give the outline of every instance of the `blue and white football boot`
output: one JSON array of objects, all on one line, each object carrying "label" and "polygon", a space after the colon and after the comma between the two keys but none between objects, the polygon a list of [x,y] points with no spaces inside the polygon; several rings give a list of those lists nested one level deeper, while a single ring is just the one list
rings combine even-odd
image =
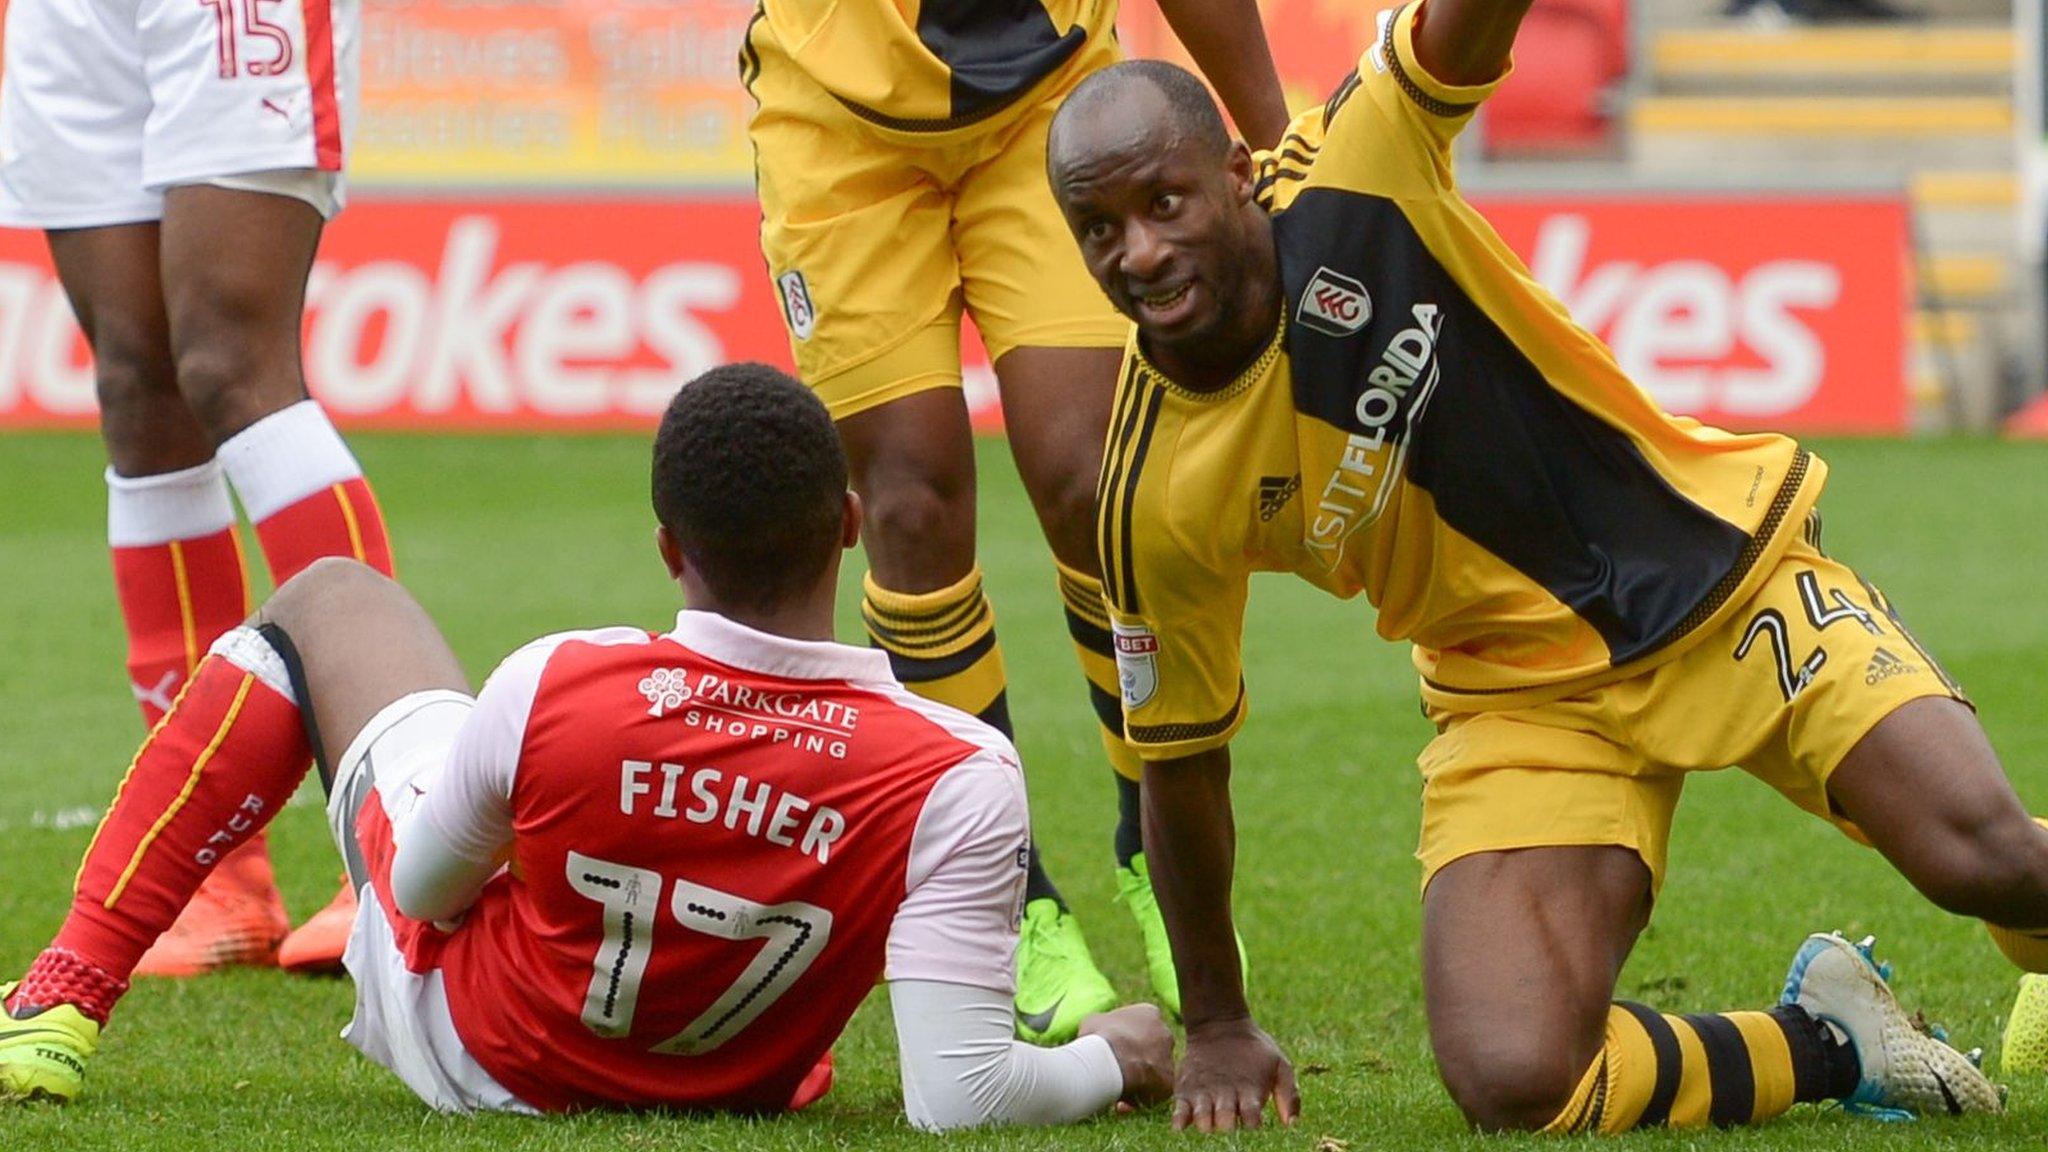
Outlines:
[{"label": "blue and white football boot", "polygon": [[1837,932],[1810,935],[1797,953],[1788,972],[1780,1003],[1804,1008],[1854,1048],[1862,1071],[1856,1091],[1842,1102],[1846,1111],[1882,1120],[1909,1120],[1919,1116],[2003,1111],[2003,1090],[1988,1080],[1980,1069],[1981,1051],[1965,1054],[1950,1046],[1940,1029],[1926,1027],[1900,1007],[1889,985],[1889,965],[1878,965],[1872,954],[1873,937],[1853,943]]}]

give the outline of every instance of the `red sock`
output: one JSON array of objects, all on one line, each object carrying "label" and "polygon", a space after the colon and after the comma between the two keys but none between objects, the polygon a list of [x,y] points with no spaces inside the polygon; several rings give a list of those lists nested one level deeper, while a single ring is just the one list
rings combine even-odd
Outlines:
[{"label": "red sock", "polygon": [[140,747],[80,866],[72,907],[52,946],[123,986],[142,954],[173,921],[220,859],[258,833],[295,791],[310,765],[310,753],[280,656],[253,629],[235,628],[201,663],[175,705]]},{"label": "red sock", "polygon": [[317,403],[308,399],[268,415],[221,444],[219,456],[261,542],[274,582],[280,585],[318,559],[331,556],[354,558],[389,576],[393,573],[391,550],[382,515],[354,457]]},{"label": "red sock", "polygon": [[127,667],[132,691],[149,726],[161,718],[210,644],[248,615],[247,586],[227,488],[218,465],[211,462],[192,469],[146,477],[122,478],[109,472],[109,538],[117,595],[128,637]]},{"label": "red sock", "polygon": [[366,480],[359,476],[332,485],[283,508],[256,523],[255,528],[275,583],[281,585],[316,560],[330,556],[350,557],[368,564],[388,576],[393,574],[392,555],[381,512]]}]

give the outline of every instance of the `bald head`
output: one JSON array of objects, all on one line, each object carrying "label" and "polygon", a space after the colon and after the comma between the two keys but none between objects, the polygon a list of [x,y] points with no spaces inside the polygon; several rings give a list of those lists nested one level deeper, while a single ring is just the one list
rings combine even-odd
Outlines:
[{"label": "bald head", "polygon": [[1068,171],[1085,164],[1100,148],[1134,144],[1165,150],[1191,144],[1202,156],[1220,161],[1229,153],[1231,140],[1219,110],[1207,87],[1193,73],[1166,61],[1145,59],[1121,62],[1088,76],[1064,101],[1052,121],[1048,143],[1048,174],[1056,192]]}]

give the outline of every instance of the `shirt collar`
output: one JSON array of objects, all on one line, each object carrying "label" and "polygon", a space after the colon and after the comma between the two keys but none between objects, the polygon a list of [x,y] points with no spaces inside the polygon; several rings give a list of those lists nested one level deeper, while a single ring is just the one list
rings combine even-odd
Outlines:
[{"label": "shirt collar", "polygon": [[887,654],[879,649],[853,647],[834,642],[800,640],[756,630],[713,612],[685,609],[678,613],[676,627],[668,636],[685,647],[723,664],[770,676],[807,680],[893,681]]},{"label": "shirt collar", "polygon": [[1134,325],[1130,341],[1130,347],[1141,369],[1155,382],[1172,394],[1200,402],[1212,402],[1228,399],[1243,392],[1264,378],[1284,349],[1284,338],[1287,328],[1284,308],[1281,320],[1256,357],[1240,371],[1230,383],[1222,388],[1206,391],[1193,390],[1176,383],[1146,356]]}]

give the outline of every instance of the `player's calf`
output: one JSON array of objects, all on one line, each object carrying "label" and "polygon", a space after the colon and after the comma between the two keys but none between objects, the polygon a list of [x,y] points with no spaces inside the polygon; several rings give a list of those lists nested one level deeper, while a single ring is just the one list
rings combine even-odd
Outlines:
[{"label": "player's calf", "polygon": [[77,1092],[99,1033],[146,950],[168,929],[216,866],[265,827],[301,782],[310,762],[303,723],[289,673],[278,651],[257,629],[235,627],[212,646],[183,693],[140,748],[80,867],[71,909],[55,938],[0,1002],[10,1023],[0,1021],[0,1094],[68,1099]]}]

